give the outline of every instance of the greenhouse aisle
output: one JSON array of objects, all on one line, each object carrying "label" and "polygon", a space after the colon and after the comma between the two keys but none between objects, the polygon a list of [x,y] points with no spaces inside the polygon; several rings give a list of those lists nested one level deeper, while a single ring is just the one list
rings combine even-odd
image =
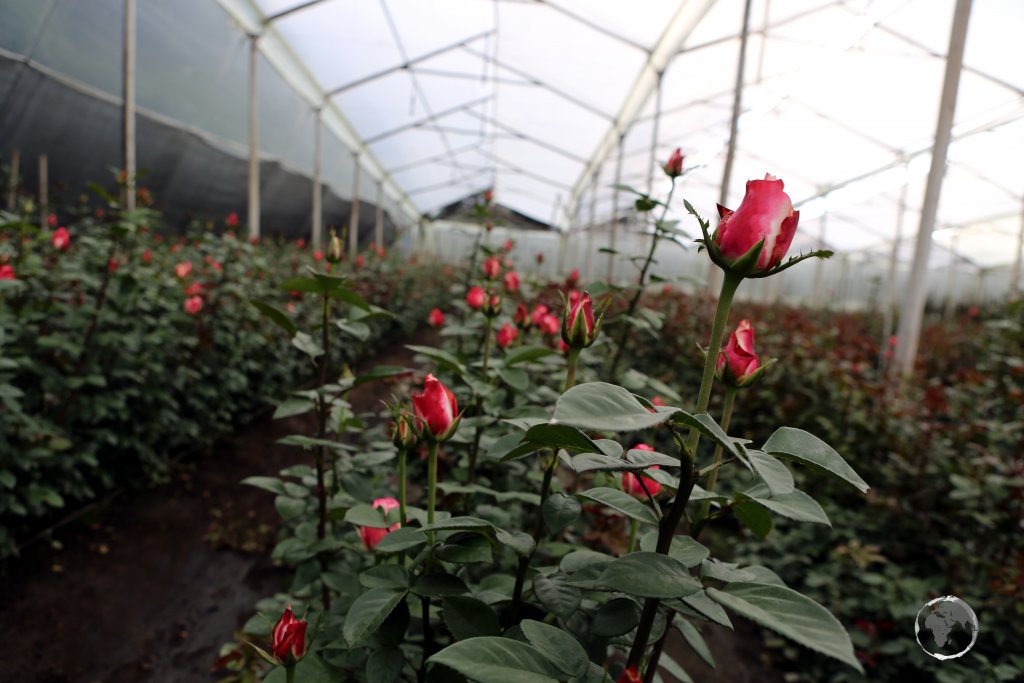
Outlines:
[{"label": "greenhouse aisle", "polygon": [[[32,548],[0,590],[6,614],[0,625],[0,639],[8,648],[5,658],[11,679],[29,683],[131,683],[145,681],[179,683],[220,680],[226,675],[211,673],[219,649],[250,616],[257,601],[286,587],[290,571],[273,566],[270,558],[279,519],[270,494],[238,482],[251,475],[273,475],[302,456],[296,448],[277,445],[275,440],[308,427],[299,417],[275,421],[264,418],[218,446],[213,457],[175,475],[175,481],[152,491],[119,499],[87,525],[71,525],[55,536],[54,545],[66,536],[65,547],[56,550],[41,543]],[[360,386],[349,395],[356,411],[376,409],[392,392],[388,383],[378,382]],[[397,343],[364,365],[412,365],[412,352]]]}]

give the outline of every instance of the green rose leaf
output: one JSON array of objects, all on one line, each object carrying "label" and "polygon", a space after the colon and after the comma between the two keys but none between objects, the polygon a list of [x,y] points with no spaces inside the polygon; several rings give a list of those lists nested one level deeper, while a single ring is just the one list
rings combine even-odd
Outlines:
[{"label": "green rose leaf", "polygon": [[589,659],[586,652],[580,643],[571,635],[560,629],[538,621],[527,619],[519,623],[523,633],[531,644],[565,674],[577,677],[585,676],[589,666]]},{"label": "green rose leaf", "polygon": [[556,667],[535,647],[512,639],[499,637],[476,637],[454,643],[429,658],[428,663],[444,665],[479,683],[555,683],[564,678],[564,674]]},{"label": "green rose leaf", "polygon": [[487,636],[498,636],[500,632],[500,627],[497,615],[492,608],[485,603],[475,598],[467,596],[447,596],[442,599],[443,619],[456,640],[465,640],[476,637]]},{"label": "green rose leaf", "polygon": [[801,463],[816,471],[852,485],[864,494],[870,487],[846,462],[834,449],[819,438],[805,431],[789,427],[780,427],[760,449],[779,458],[791,460]]},{"label": "green rose leaf", "polygon": [[594,501],[616,510],[632,519],[651,524],[657,524],[658,520],[653,511],[637,499],[622,491],[606,487],[598,487],[575,494],[578,497]]},{"label": "green rose leaf", "polygon": [[350,646],[354,646],[362,642],[368,635],[377,630],[395,607],[406,595],[405,591],[399,591],[383,588],[374,588],[361,595],[354,601],[346,615],[342,631],[344,639]]}]

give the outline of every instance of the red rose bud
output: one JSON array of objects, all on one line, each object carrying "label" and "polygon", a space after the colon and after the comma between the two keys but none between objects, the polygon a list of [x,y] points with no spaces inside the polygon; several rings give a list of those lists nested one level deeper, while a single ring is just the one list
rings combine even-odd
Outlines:
[{"label": "red rose bud", "polygon": [[501,328],[497,334],[496,341],[499,347],[503,349],[507,348],[514,342],[518,335],[518,329],[511,324],[506,322]]},{"label": "red rose bud", "polygon": [[748,320],[742,320],[737,326],[736,330],[731,334],[726,345],[720,353],[717,361],[716,374],[722,379],[733,386],[740,387],[746,386],[753,382],[759,375],[760,362],[754,347],[754,330]]},{"label": "red rose bud", "polygon": [[143,252],[142,257],[143,263],[149,265],[152,261],[153,255],[151,249],[147,249]]},{"label": "red rose bud", "polygon": [[489,220],[488,219],[485,223],[485,230],[489,233],[493,230],[494,226],[493,222]]},{"label": "red rose bud", "polygon": [[308,623],[304,620],[296,619],[289,605],[273,629],[271,641],[271,653],[278,660],[283,663],[293,658],[296,660],[302,657],[305,652],[305,634]]},{"label": "red rose bud", "polygon": [[232,212],[225,218],[225,222],[227,226],[232,227],[237,227],[239,224],[239,217],[236,212]]},{"label": "red rose bud", "polygon": [[413,422],[413,418],[404,410],[397,414],[390,428],[392,441],[396,448],[409,448],[415,444],[416,440],[416,436],[412,428]]},{"label": "red rose bud", "polygon": [[417,421],[417,425],[425,436],[438,441],[443,441],[450,437],[455,432],[458,422],[458,408],[455,395],[430,373],[425,380],[423,393],[418,394],[414,393],[412,397],[414,415]]},{"label": "red rose bud", "polygon": [[520,302],[517,305],[516,311],[513,318],[514,323],[520,328],[525,329],[530,325],[530,316],[525,304]]},{"label": "red rose bud", "polygon": [[[661,490],[661,485],[649,477],[644,475],[644,482],[642,486],[636,475],[630,472],[623,472],[621,480],[623,490],[631,495],[639,497],[646,497],[644,490],[644,485],[651,496],[657,496]],[[649,469],[655,470],[661,468],[657,465],[653,465]]]},{"label": "red rose bud", "polygon": [[539,265],[543,264],[544,260],[544,253],[539,251],[536,255],[535,260],[536,258],[536,263]]},{"label": "red rose bud", "polygon": [[542,333],[549,335],[558,334],[561,328],[561,323],[555,315],[550,314],[546,314],[542,316],[538,325]]},{"label": "red rose bud", "polygon": [[185,291],[186,296],[197,296],[201,294],[203,289],[201,283],[197,282],[194,282],[186,288]]},{"label": "red rose bud", "polygon": [[69,249],[71,240],[68,230],[64,227],[60,227],[52,234],[52,245],[55,250],[60,251],[66,251]]},{"label": "red rose bud", "polygon": [[489,294],[489,297],[482,311],[485,315],[492,318],[501,314],[501,297],[496,294]]},{"label": "red rose bud", "polygon": [[49,227],[54,227],[57,225],[58,221],[56,214],[50,213],[47,218],[47,222]]},{"label": "red rose bud", "polygon": [[507,239],[504,244],[503,248],[505,252],[510,252],[513,248],[513,242],[511,239]]},{"label": "red rose bud", "polygon": [[0,265],[0,280],[12,280],[16,279],[15,271],[12,266],[8,264],[3,264],[5,265]]},{"label": "red rose bud", "polygon": [[466,302],[469,307],[473,309],[478,309],[482,308],[486,299],[486,294],[482,287],[474,286],[468,290],[466,297]]},{"label": "red rose bud", "polygon": [[493,190],[486,190],[483,195],[485,203],[490,204],[493,200]]},{"label": "red rose bud", "polygon": [[[732,212],[719,204],[720,222],[712,238],[713,245],[712,256],[717,256],[716,263],[727,269],[737,269],[743,274],[761,273],[770,270],[779,264],[791,245],[799,221],[799,212],[794,210],[789,196],[783,191],[784,183],[769,174],[762,180],[751,180],[747,182],[745,196],[738,209]],[[760,251],[755,264],[750,262],[758,247]]]},{"label": "red rose bud", "polygon": [[504,277],[504,282],[505,288],[509,291],[516,291],[519,289],[520,285],[518,274],[514,271],[508,271]]},{"label": "red rose bud", "polygon": [[665,174],[671,178],[676,178],[682,175],[684,158],[679,148],[676,148],[667,161],[662,167]]},{"label": "red rose bud", "polygon": [[300,238],[296,240],[296,247],[301,250],[305,248],[306,243],[305,239],[301,238]]},{"label": "red rose bud", "polygon": [[571,290],[574,288],[579,281],[580,277],[579,269],[573,269],[568,277],[566,281],[566,289]]},{"label": "red rose bud", "polygon": [[365,266],[365,259],[364,255],[360,254],[355,258],[354,264],[355,268],[360,269]]},{"label": "red rose bud", "polygon": [[430,326],[437,328],[443,325],[445,321],[444,313],[438,308],[433,308],[429,314],[428,318],[428,322]]},{"label": "red rose bud", "polygon": [[[364,527],[358,527],[358,532],[364,546],[367,550],[371,550],[387,535],[400,527],[400,523],[396,523],[386,528]],[[385,514],[390,510],[400,507],[399,501],[393,498],[387,497],[375,499],[372,504],[373,507],[382,510]]]},{"label": "red rose bud", "polygon": [[562,323],[561,331],[563,340],[566,344],[575,349],[580,349],[588,347],[593,344],[597,337],[598,327],[595,321],[592,302],[589,293],[584,293],[576,303],[567,308]]},{"label": "red rose bud", "polygon": [[203,301],[201,297],[196,295],[187,298],[184,303],[184,309],[186,313],[193,316],[199,313],[203,306]]},{"label": "red rose bud", "polygon": [[632,665],[625,669],[616,681],[616,683],[641,683],[642,679],[639,673],[636,665]]},{"label": "red rose bud", "polygon": [[174,270],[176,277],[182,279],[188,277],[192,273],[193,267],[190,261],[185,261],[177,263]]},{"label": "red rose bud", "polygon": [[320,250],[315,250],[313,253],[313,259],[315,262],[319,262],[323,260],[324,256],[323,252]]},{"label": "red rose bud", "polygon": [[485,276],[489,279],[496,279],[500,273],[501,267],[500,261],[497,256],[492,256],[483,263],[482,269]]},{"label": "red rose bud", "polygon": [[107,264],[108,272],[112,274],[116,272],[120,265],[119,261],[115,258],[109,259]]},{"label": "red rose bud", "polygon": [[336,263],[340,262],[343,256],[343,250],[341,240],[332,229],[328,245],[326,256],[327,260],[331,263]]},{"label": "red rose bud", "polygon": [[531,320],[534,325],[540,327],[544,316],[548,314],[549,309],[546,305],[538,304],[531,313]]}]

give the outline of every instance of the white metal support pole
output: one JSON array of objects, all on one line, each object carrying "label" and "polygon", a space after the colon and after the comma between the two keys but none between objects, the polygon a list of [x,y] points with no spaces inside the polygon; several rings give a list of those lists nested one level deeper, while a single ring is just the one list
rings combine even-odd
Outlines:
[{"label": "white metal support pole", "polygon": [[960,233],[958,229],[952,236],[950,250],[950,260],[947,275],[947,282],[945,302],[945,315],[946,319],[951,319],[955,311],[955,284],[957,271],[956,266],[956,256],[959,244]]},{"label": "white metal support pole", "polygon": [[123,134],[122,159],[125,178],[123,205],[126,211],[134,211],[136,203],[135,188],[136,160],[135,71],[136,37],[135,0],[124,0],[123,89]]},{"label": "white metal support pole", "polygon": [[248,235],[250,239],[260,238],[260,215],[261,211],[260,190],[259,139],[258,59],[259,55],[258,42],[258,35],[254,34],[250,36],[248,131],[249,135],[248,180],[248,207],[247,211]]},{"label": "white metal support pole", "polygon": [[596,213],[597,193],[599,184],[600,166],[598,166],[593,175],[591,187],[591,191],[584,260],[584,267],[585,277],[588,281],[592,279],[592,259],[594,235],[596,228]]},{"label": "white metal support pole", "polygon": [[[730,126],[730,130],[719,200],[719,205],[726,206],[728,200],[732,171],[735,155],[738,131],[738,121],[741,113],[744,76],[752,0],[746,0],[744,10],[739,53]],[[710,267],[708,281],[708,293],[717,298],[721,285],[722,272],[716,267]]]},{"label": "white metal support pole", "polygon": [[[812,296],[812,307],[818,309],[822,307],[823,303],[822,291],[823,259],[816,259]],[[820,233],[819,248],[825,248],[827,223],[827,212],[824,212],[820,219]]]},{"label": "white metal support pole", "polygon": [[48,217],[49,212],[48,191],[48,158],[46,154],[40,154],[38,160],[38,189],[40,209],[40,227],[41,231],[45,232],[49,230]]},{"label": "white metal support pole", "polygon": [[360,197],[359,193],[360,189],[360,177],[361,167],[358,152],[353,155],[354,162],[353,193],[350,216],[349,233],[349,250],[350,258],[354,260],[358,252],[359,230]]},{"label": "white metal support pole", "polygon": [[312,245],[315,250],[322,249],[323,244],[322,211],[322,133],[323,125],[321,109],[317,107],[314,111],[315,116],[314,139],[314,173],[312,193]]},{"label": "white metal support pole", "polygon": [[1011,300],[1016,300],[1020,298],[1021,290],[1020,280],[1022,267],[1022,258],[1024,258],[1024,207],[1022,208],[1021,218],[1014,261],[1011,273],[1010,287],[1009,290]]},{"label": "white metal support pole", "polygon": [[607,279],[609,283],[614,282],[615,274],[615,253],[619,220],[618,214],[622,171],[625,133],[621,133],[619,138],[618,149],[615,172],[615,186],[613,192],[613,199],[610,229],[610,242],[609,246],[612,251],[608,254],[607,275]]},{"label": "white metal support pole", "polygon": [[[648,166],[647,189],[648,196],[653,195],[653,186],[655,174],[655,169],[657,165],[657,154],[662,106],[663,82],[664,70],[657,71],[657,83],[655,91],[655,108],[652,129],[652,135],[650,153],[650,157]],[[644,243],[643,234],[638,241],[645,253],[648,248]],[[655,240],[655,234],[653,231],[650,236],[650,240]]]},{"label": "white metal support pole", "polygon": [[17,194],[17,190],[19,178],[20,150],[16,149],[12,151],[11,160],[9,171],[9,177],[7,201],[7,210],[12,213],[16,207]]},{"label": "white metal support pole", "polygon": [[894,317],[896,303],[898,255],[902,240],[902,232],[906,209],[906,203],[909,180],[903,184],[900,196],[893,243],[890,255],[888,274],[886,282],[886,295],[883,305],[883,335],[880,347],[884,352],[888,347],[888,340],[892,333],[894,325]]},{"label": "white metal support pole", "polygon": [[898,331],[893,370],[905,378],[912,374],[917,353],[927,293],[928,260],[951,134],[972,0],[957,0],[946,61],[946,68],[930,168],[923,203],[914,256],[907,293],[903,303]]},{"label": "white metal support pole", "polygon": [[375,226],[375,242],[378,249],[384,248],[384,228],[383,191],[383,181],[378,182],[376,205]]}]

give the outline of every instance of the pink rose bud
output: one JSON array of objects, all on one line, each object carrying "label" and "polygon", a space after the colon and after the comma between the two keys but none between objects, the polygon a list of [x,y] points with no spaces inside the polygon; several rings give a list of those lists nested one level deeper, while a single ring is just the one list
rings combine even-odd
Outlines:
[{"label": "pink rose bud", "polygon": [[194,282],[186,288],[185,291],[186,296],[197,296],[201,294],[203,289],[201,283],[197,282]]},{"label": "pink rose bud", "polygon": [[414,416],[420,429],[424,436],[439,441],[445,440],[452,435],[457,427],[458,419],[458,408],[455,395],[430,373],[425,380],[423,393],[418,394],[414,393],[412,397]]},{"label": "pink rose bud", "polygon": [[513,248],[513,242],[511,239],[507,239],[504,244],[503,248],[505,252],[510,252]]},{"label": "pink rose bud", "polygon": [[486,299],[486,294],[482,287],[474,286],[468,290],[466,297],[466,302],[469,307],[473,309],[478,309],[482,308]]},{"label": "pink rose bud", "polygon": [[546,305],[538,304],[530,314],[532,323],[536,326],[540,327],[544,316],[548,314],[549,309]]},{"label": "pink rose bud", "polygon": [[489,279],[496,279],[500,273],[501,267],[500,261],[497,256],[492,256],[483,263],[482,269],[485,276]]},{"label": "pink rose bud", "polygon": [[302,238],[298,238],[296,241],[296,246],[299,250],[304,249],[306,245],[306,241]]},{"label": "pink rose bud", "polygon": [[174,270],[176,277],[182,279],[188,277],[192,273],[193,267],[190,261],[185,261],[177,263]]},{"label": "pink rose bud", "polygon": [[499,347],[503,349],[507,348],[514,342],[518,335],[518,329],[511,324],[506,322],[500,329],[496,337],[496,341]]},{"label": "pink rose bud", "polygon": [[544,253],[539,251],[536,255],[535,260],[536,258],[536,263],[539,265],[543,264],[544,260]]},{"label": "pink rose bud", "polygon": [[[358,532],[364,546],[367,550],[371,550],[387,535],[400,527],[400,523],[396,523],[386,528],[364,527],[358,527]],[[372,506],[381,510],[386,513],[390,510],[400,507],[399,501],[393,498],[387,497],[373,500]]]},{"label": "pink rose bud", "polygon": [[365,266],[365,258],[363,254],[358,254],[354,262],[355,269],[360,269]]},{"label": "pink rose bud", "polygon": [[152,261],[153,255],[151,249],[147,249],[143,252],[142,257],[143,263],[149,265]]},{"label": "pink rose bud", "polygon": [[430,326],[437,328],[443,325],[445,321],[445,314],[438,308],[433,308],[428,317],[428,322]]},{"label": "pink rose bud", "polygon": [[5,265],[0,265],[0,280],[12,280],[16,279],[15,271],[12,266],[8,264],[3,264]]},{"label": "pink rose bud", "polygon": [[666,175],[672,178],[676,178],[682,175],[684,158],[679,148],[676,148],[662,168]]},{"label": "pink rose bud", "polygon": [[504,282],[505,288],[509,291],[516,291],[519,289],[520,285],[518,274],[514,271],[508,271],[504,277]]},{"label": "pink rose bud", "polygon": [[542,316],[538,325],[542,333],[550,335],[558,334],[561,328],[561,324],[558,318],[552,314],[546,314]]},{"label": "pink rose bud", "polygon": [[513,318],[514,323],[519,327],[524,329],[530,325],[530,316],[525,304],[520,302],[517,305],[516,311]]},{"label": "pink rose bud", "polygon": [[721,379],[734,386],[740,387],[748,385],[756,378],[760,363],[754,347],[754,331],[749,320],[742,320],[737,326],[736,330],[731,334],[726,345],[720,353],[717,362],[716,372]]},{"label": "pink rose bud", "polygon": [[576,302],[569,307],[563,318],[561,330],[562,338],[566,344],[575,349],[585,348],[593,344],[597,337],[597,326],[595,320],[592,303],[589,293],[584,293]]},{"label": "pink rose bud", "polygon": [[[714,249],[720,259],[719,264],[726,268],[738,266],[747,274],[766,272],[777,266],[786,254],[793,240],[799,219],[799,212],[794,211],[790,197],[783,191],[784,183],[769,174],[762,180],[751,180],[747,182],[745,196],[738,209],[732,212],[719,204],[720,222],[712,238]],[[763,243],[756,264],[740,263],[749,253]]]},{"label": "pink rose bud", "polygon": [[558,340],[558,348],[560,352],[564,354],[568,353],[572,348],[564,342],[560,337]]},{"label": "pink rose bud", "polygon": [[59,221],[55,213],[50,213],[47,218],[47,222],[49,227],[55,227]]},{"label": "pink rose bud", "polygon": [[[657,496],[661,490],[661,485],[656,481],[645,475],[640,475],[644,477],[643,487],[637,476],[630,472],[623,472],[621,478],[622,490],[631,495],[645,498],[644,485],[651,496]],[[659,465],[653,465],[649,469],[655,470],[660,469]],[[648,447],[643,449],[639,446],[635,447],[642,450],[653,450]]]},{"label": "pink rose bud", "polygon": [[307,625],[307,621],[296,619],[289,604],[273,629],[271,641],[271,654],[278,660],[283,663],[293,658],[296,660],[302,657],[305,652],[305,636]]},{"label": "pink rose bud", "polygon": [[237,227],[239,224],[239,217],[236,212],[232,212],[226,217],[225,222],[227,226],[232,227]]},{"label": "pink rose bud", "polygon": [[196,315],[202,310],[203,302],[201,296],[195,295],[187,298],[184,303],[184,311],[190,315]]},{"label": "pink rose bud", "polygon": [[482,310],[485,315],[492,318],[500,315],[502,301],[500,296],[496,294],[489,294],[488,295],[487,301]]},{"label": "pink rose bud", "polygon": [[60,227],[52,234],[52,245],[55,250],[60,251],[66,251],[69,249],[71,240],[69,232],[65,227]]},{"label": "pink rose bud", "polygon": [[313,253],[313,260],[316,262],[321,262],[324,257],[324,253],[320,250],[315,250]]}]

